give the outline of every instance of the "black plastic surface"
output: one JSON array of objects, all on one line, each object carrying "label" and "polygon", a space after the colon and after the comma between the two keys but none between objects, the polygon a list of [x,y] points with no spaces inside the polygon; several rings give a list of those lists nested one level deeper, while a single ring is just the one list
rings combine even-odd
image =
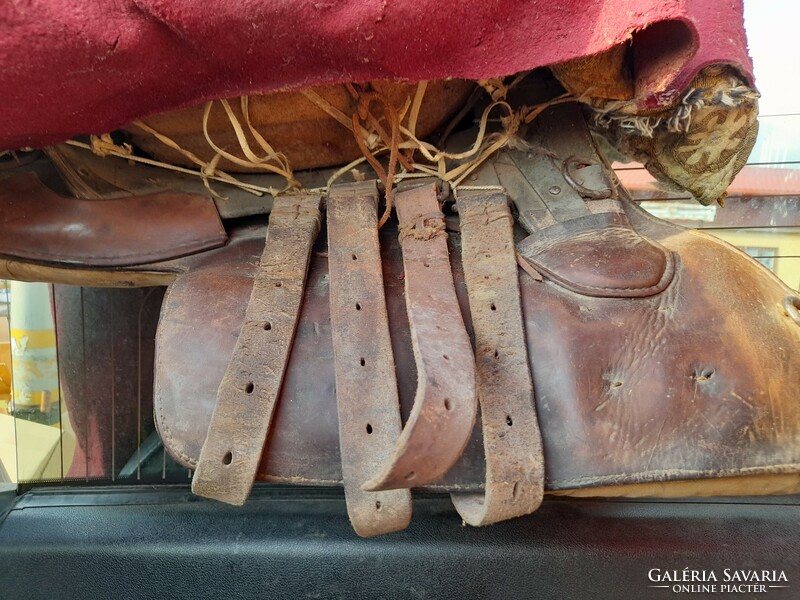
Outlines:
[{"label": "black plastic surface", "polygon": [[[0,598],[412,598],[416,599],[479,598],[674,598],[681,597],[800,598],[800,497],[715,501],[617,501],[549,499],[534,516],[483,528],[463,527],[446,496],[423,496],[415,499],[413,524],[406,532],[367,540],[358,538],[350,529],[340,491],[258,487],[245,507],[233,508],[195,497],[184,487],[37,489],[22,495],[0,525]],[[717,594],[677,593],[665,588],[649,588],[648,571],[653,570],[714,570],[721,580],[724,569],[784,570],[789,588],[771,588],[764,594]]]}]

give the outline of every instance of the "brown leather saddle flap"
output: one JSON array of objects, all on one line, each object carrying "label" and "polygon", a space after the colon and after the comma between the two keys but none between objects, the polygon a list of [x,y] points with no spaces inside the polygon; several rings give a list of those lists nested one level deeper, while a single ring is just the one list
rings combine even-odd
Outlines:
[{"label": "brown leather saddle flap", "polygon": [[0,190],[0,257],[53,265],[101,268],[135,266],[182,257],[218,247],[226,243],[227,236],[214,203],[210,197],[173,191],[108,200],[87,200],[60,196],[43,185],[34,174],[26,174],[4,180]]},{"label": "brown leather saddle flap", "polygon": [[[624,209],[635,229],[677,255],[673,280],[663,292],[644,298],[601,298],[576,293],[547,278],[542,283],[521,272],[520,284],[536,402],[544,446],[547,489],[552,491],[610,485],[800,471],[800,329],[783,308],[790,290],[746,255],[709,236],[663,223],[627,202]],[[189,260],[190,268],[171,285],[165,298],[157,340],[155,406],[156,422],[167,450],[187,468],[195,465],[209,425],[219,384],[231,357],[244,316],[264,238],[261,226],[236,230],[228,247]],[[307,484],[337,484],[341,479],[327,265],[322,238],[312,258],[297,335],[258,476],[262,480]],[[396,229],[389,224],[380,231],[385,290],[403,419],[407,419],[417,384],[403,293],[403,270]],[[479,489],[483,485],[484,463],[479,423],[460,461],[434,488],[453,490]],[[466,327],[471,328],[457,233],[449,235],[451,264]]]}]

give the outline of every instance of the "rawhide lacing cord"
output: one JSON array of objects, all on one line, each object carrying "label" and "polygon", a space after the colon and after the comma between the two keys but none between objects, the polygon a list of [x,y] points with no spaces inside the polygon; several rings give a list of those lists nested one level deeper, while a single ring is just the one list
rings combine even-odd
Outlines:
[{"label": "rawhide lacing cord", "polygon": [[[473,144],[464,152],[446,152],[418,138],[416,130],[428,82],[419,82],[413,95],[408,97],[400,107],[393,106],[380,91],[356,89],[351,83],[343,85],[358,106],[354,114],[348,115],[332,105],[313,89],[300,90],[306,98],[352,133],[362,155],[336,171],[322,188],[305,191],[325,194],[337,180],[350,172],[357,181],[362,175],[354,168],[367,161],[386,188],[386,207],[379,221],[381,227],[391,216],[394,194],[393,185],[401,180],[432,176],[449,183],[454,193],[458,188],[479,189],[465,183],[467,178],[482,164],[501,149],[524,147],[524,141],[517,135],[522,125],[531,123],[547,107],[580,99],[566,94],[538,105],[513,108],[507,101],[507,93],[522,81],[528,73],[521,73],[506,83],[501,79],[482,80],[477,83],[492,99],[478,121],[478,130]],[[251,122],[249,111],[249,97],[239,97],[243,125],[227,100],[218,100],[224,109],[245,158],[241,158],[221,148],[209,137],[208,122],[214,101],[207,103],[203,111],[202,125],[206,140],[216,154],[207,162],[141,121],[133,122],[137,126],[196,165],[197,171],[134,155],[127,145],[117,146],[107,134],[99,138],[93,136],[91,145],[68,139],[67,144],[90,150],[100,156],[112,156],[201,177],[205,186],[214,197],[221,198],[210,186],[210,181],[220,181],[259,196],[265,193],[277,196],[300,187],[285,156],[273,148]],[[244,182],[219,169],[218,164],[223,158],[240,166],[276,174],[286,179],[287,185],[281,189]],[[503,130],[490,132],[489,120],[499,106],[506,112],[499,119]],[[246,129],[264,152],[263,156],[257,155],[249,145]],[[369,110],[375,102],[382,104],[383,116],[377,116]],[[376,157],[389,152],[388,168],[384,169]],[[422,155],[418,161],[413,154],[417,152]]]},{"label": "rawhide lacing cord", "polygon": [[[359,95],[358,110],[352,116],[354,136],[361,152],[372,167],[384,185],[386,206],[378,224],[379,229],[389,220],[392,210],[393,189],[398,160],[408,163],[409,167],[413,168],[407,158],[401,155],[399,148],[399,140],[400,120],[396,109],[382,96],[374,91]],[[362,121],[370,123],[384,142],[389,148],[390,153],[387,170],[385,169],[368,148],[364,139],[360,134]],[[384,114],[389,121],[390,131],[388,135],[375,117],[370,111],[370,106],[374,101],[383,104]]]}]

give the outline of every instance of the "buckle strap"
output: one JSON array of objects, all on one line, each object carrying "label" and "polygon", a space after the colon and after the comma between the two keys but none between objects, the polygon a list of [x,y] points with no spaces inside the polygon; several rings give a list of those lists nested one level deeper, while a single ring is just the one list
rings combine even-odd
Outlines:
[{"label": "buckle strap", "polygon": [[192,490],[196,494],[236,505],[243,505],[252,487],[280,391],[296,329],[312,247],[320,229],[320,197],[308,195],[277,197],[270,217],[266,242],[234,353],[218,390],[215,408],[192,482]]},{"label": "buckle strap", "polygon": [[402,428],[394,360],[388,323],[377,223],[378,192],[374,182],[361,184],[334,186],[327,201],[328,258],[330,283],[330,309],[343,480],[349,518],[354,529],[360,536],[372,536],[404,529],[411,519],[411,493],[406,489],[375,492],[363,491],[361,487],[388,459]]},{"label": "buckle strap", "polygon": [[466,523],[479,526],[531,513],[540,505],[544,491],[544,463],[541,436],[534,403],[534,393],[524,329],[513,230],[513,219],[504,193],[459,195],[457,202],[460,218],[462,260],[475,338],[477,383],[480,406],[486,467],[485,492],[481,494],[452,493],[453,503]]},{"label": "buckle strap", "polygon": [[455,291],[443,221],[437,197],[437,185],[431,184],[396,193],[395,202],[402,231],[423,231],[423,236],[407,235],[402,238],[402,243],[406,305],[417,371],[417,388],[413,407],[405,426],[382,473],[364,485],[365,490],[378,490],[404,488],[429,484],[438,481],[460,457],[472,433],[477,409],[474,356]]}]

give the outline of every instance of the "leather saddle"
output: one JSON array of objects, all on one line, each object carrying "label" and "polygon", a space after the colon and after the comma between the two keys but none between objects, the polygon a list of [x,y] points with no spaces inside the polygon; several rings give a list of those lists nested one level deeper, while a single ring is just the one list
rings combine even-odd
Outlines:
[{"label": "leather saddle", "polygon": [[[654,218],[633,203],[597,151],[578,109],[550,108],[519,148],[498,153],[453,194],[431,179],[405,183],[394,192],[398,220],[377,228],[379,191],[374,181],[333,186],[326,197],[311,193],[277,196],[267,225],[243,220],[223,231],[218,221],[199,218],[208,205],[176,209],[207,224],[178,239],[155,231],[144,261],[133,252],[106,262],[66,241],[74,255],[33,256],[20,251],[31,244],[8,235],[0,248],[9,275],[55,278],[79,267],[88,283],[102,273],[105,285],[169,284],[157,333],[155,371],[155,420],[166,449],[182,464],[194,470],[195,492],[240,505],[255,480],[345,487],[351,521],[359,535],[372,535],[400,529],[409,522],[411,487],[449,492],[465,521],[478,526],[534,511],[545,493],[614,496],[716,495],[796,493],[800,488],[800,297],[757,262],[719,239]],[[57,206],[60,200],[28,181],[2,191],[4,206],[27,189]],[[119,240],[112,213],[95,217],[94,239]],[[14,231],[14,210],[4,212],[2,228]],[[141,209],[159,211],[158,198],[145,198]]]}]

